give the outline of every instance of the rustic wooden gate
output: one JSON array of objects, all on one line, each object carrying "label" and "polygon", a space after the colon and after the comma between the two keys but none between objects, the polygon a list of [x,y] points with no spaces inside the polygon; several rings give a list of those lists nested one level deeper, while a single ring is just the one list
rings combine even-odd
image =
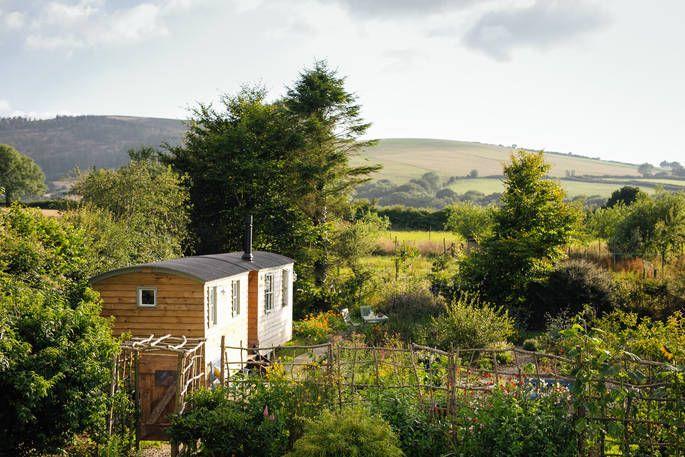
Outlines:
[{"label": "rustic wooden gate", "polygon": [[[168,335],[156,337],[152,334],[148,337],[135,337],[123,343],[115,363],[112,390],[113,395],[118,389],[126,389],[133,398],[136,412],[136,441],[145,440],[170,440],[165,431],[169,424],[170,415],[184,411],[186,395],[206,384],[206,373],[204,359],[204,338],[175,337]],[[110,415],[110,432],[114,421],[127,419],[114,417],[113,411]]]}]

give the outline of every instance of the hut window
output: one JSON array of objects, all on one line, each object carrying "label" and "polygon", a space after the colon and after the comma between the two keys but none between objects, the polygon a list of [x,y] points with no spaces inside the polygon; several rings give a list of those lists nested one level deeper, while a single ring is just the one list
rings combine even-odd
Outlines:
[{"label": "hut window", "polygon": [[217,287],[208,287],[208,327],[210,327],[217,324]]},{"label": "hut window", "polygon": [[156,299],[157,295],[157,288],[140,287],[137,289],[138,295],[138,306],[143,307],[155,307],[157,303]]},{"label": "hut window", "polygon": [[289,295],[290,272],[286,269],[282,269],[282,275],[281,292],[282,306],[284,307],[288,305]]},{"label": "hut window", "polygon": [[232,316],[236,316],[240,314],[240,280],[235,280],[237,281],[232,281],[231,288],[231,312]]},{"label": "hut window", "polygon": [[274,275],[271,273],[264,275],[264,308],[267,313],[273,311],[274,299]]}]

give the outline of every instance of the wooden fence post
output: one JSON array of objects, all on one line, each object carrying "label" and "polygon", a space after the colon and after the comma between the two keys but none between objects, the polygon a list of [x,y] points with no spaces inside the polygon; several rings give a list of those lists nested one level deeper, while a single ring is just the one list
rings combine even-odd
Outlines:
[{"label": "wooden fence post", "polygon": [[222,386],[224,385],[225,375],[226,356],[225,351],[226,351],[225,346],[225,335],[221,335],[221,348],[220,361],[221,365],[220,370],[220,385]]}]

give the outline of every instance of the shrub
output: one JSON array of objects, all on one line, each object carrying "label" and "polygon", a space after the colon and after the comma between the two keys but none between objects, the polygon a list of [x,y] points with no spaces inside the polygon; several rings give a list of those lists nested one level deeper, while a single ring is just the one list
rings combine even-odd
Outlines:
[{"label": "shrub", "polygon": [[499,342],[507,340],[515,334],[514,320],[500,307],[495,307],[487,303],[481,303],[477,295],[469,294],[463,294],[460,298],[445,305],[444,313],[437,317],[432,319],[431,330],[431,336],[433,344],[446,350],[451,346],[466,348],[480,348],[487,347]]},{"label": "shrub", "polygon": [[538,351],[539,349],[539,344],[537,339],[533,338],[529,338],[525,340],[524,341],[522,346],[524,350],[531,351]]},{"label": "shrub", "polygon": [[370,394],[371,406],[372,411],[382,416],[390,425],[399,438],[401,448],[407,456],[440,457],[448,454],[454,450],[454,445],[450,432],[452,425],[450,421],[437,415],[432,415],[419,401],[415,393],[402,390],[382,390],[379,392]]},{"label": "shrub", "polygon": [[665,320],[676,311],[685,311],[685,281],[681,278],[671,278],[645,279],[632,276],[624,275],[623,279],[617,282],[617,290],[622,302],[622,309],[635,313],[642,317],[649,317],[653,319]]},{"label": "shrub", "polygon": [[414,287],[404,287],[392,290],[378,306],[379,311],[387,315],[390,319],[383,325],[388,334],[395,334],[404,340],[423,344],[426,339],[426,327],[430,322],[431,318],[437,316],[443,308],[442,300],[436,297],[424,287],[418,286]]},{"label": "shrub", "polygon": [[535,282],[530,285],[528,296],[532,305],[529,326],[533,328],[542,328],[546,314],[554,316],[562,312],[576,313],[582,310],[584,305],[590,305],[599,315],[609,311],[615,307],[617,301],[614,284],[609,272],[589,262],[582,260],[571,260],[563,262],[554,269],[545,280]]},{"label": "shrub", "polygon": [[188,446],[188,454],[201,456],[268,457],[281,457],[290,447],[295,439],[301,435],[303,427],[302,417],[312,416],[321,408],[321,402],[308,402],[309,398],[318,398],[316,393],[312,394],[307,384],[294,384],[279,381],[278,374],[269,372],[270,384],[257,381],[253,383],[237,383],[231,387],[212,390],[202,390],[190,395],[186,411],[181,415],[173,418],[169,433],[173,439]]},{"label": "shrub", "polygon": [[337,457],[341,456],[358,457],[398,457],[404,455],[398,446],[399,441],[389,425],[381,418],[371,414],[361,406],[351,406],[336,412],[326,410],[317,418],[309,422],[302,437],[296,441],[293,450],[285,457]]},{"label": "shrub", "polygon": [[326,342],[331,334],[345,328],[344,322],[341,316],[337,313],[333,311],[329,311],[316,314],[310,314],[303,319],[294,323],[294,331],[297,336],[304,339],[308,343],[317,344]]}]

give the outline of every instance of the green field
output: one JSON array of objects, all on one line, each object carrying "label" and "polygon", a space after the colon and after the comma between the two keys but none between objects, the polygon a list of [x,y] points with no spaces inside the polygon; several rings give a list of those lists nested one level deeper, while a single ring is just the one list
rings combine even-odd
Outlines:
[{"label": "green field", "polygon": [[[377,145],[362,152],[360,157],[355,159],[356,164],[380,163],[384,168],[377,174],[376,179],[389,179],[397,183],[401,183],[433,170],[445,178],[452,176],[465,176],[471,169],[476,169],[480,176],[501,175],[503,164],[509,160],[512,151],[511,147],[472,142],[430,139],[382,139]],[[606,175],[625,176],[630,175],[639,176],[636,165],[611,162],[556,153],[546,153],[546,159],[552,166],[552,176],[564,177],[567,171],[573,170],[576,175]]]},{"label": "green field", "polygon": [[[559,182],[567,193],[568,197],[574,197],[580,195],[590,196],[597,195],[605,198],[610,196],[613,191],[619,188],[623,185],[620,181],[614,182],[586,182],[571,180],[560,179]],[[449,186],[456,193],[463,194],[469,190],[473,190],[489,194],[502,192],[504,188],[501,178],[478,178],[474,179],[462,179],[457,181]],[[655,188],[645,186],[639,186],[645,193],[653,193]]]}]

